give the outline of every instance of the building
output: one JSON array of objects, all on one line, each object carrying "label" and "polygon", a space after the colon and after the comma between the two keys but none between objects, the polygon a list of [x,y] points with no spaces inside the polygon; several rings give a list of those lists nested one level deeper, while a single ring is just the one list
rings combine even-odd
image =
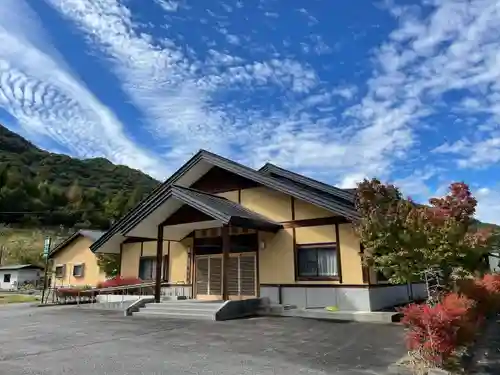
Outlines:
[{"label": "building", "polygon": [[100,282],[105,280],[106,276],[99,268],[96,255],[90,249],[90,245],[96,241],[104,232],[92,230],[79,230],[55,247],[49,254],[49,259],[52,260],[52,287],[83,286],[89,285],[94,287]]},{"label": "building", "polygon": [[34,286],[38,285],[43,275],[43,267],[35,265],[29,264],[23,264],[25,265],[20,265],[0,266],[0,290],[16,290],[22,286],[26,284],[30,284]]},{"label": "building", "polygon": [[146,198],[119,220],[90,247],[93,252],[121,253],[121,275],[125,277],[139,277],[144,280],[156,280],[155,298],[159,300],[162,291],[168,293],[169,288],[184,287],[184,294],[195,299],[214,300],[241,299],[255,297],[269,297],[273,302],[304,307],[336,306],[344,310],[375,310],[407,301],[411,292],[415,297],[425,292],[422,285],[414,285],[412,293],[407,285],[390,285],[377,279],[376,274],[362,263],[363,251],[351,222],[359,217],[354,205],[353,190],[343,190],[269,164],[257,171],[209,152],[201,150]]}]

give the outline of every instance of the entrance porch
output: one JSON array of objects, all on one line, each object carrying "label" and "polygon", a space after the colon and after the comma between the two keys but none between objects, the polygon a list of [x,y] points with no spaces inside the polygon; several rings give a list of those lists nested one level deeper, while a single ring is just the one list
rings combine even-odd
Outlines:
[{"label": "entrance porch", "polygon": [[[169,264],[170,273],[179,272],[186,274],[186,283],[192,285],[192,297],[202,300],[239,300],[258,297],[259,293],[259,273],[258,268],[259,232],[277,232],[282,226],[227,199],[188,188],[172,187],[170,194],[156,209],[150,212],[129,227],[126,236],[148,238],[152,237],[152,228],[156,228],[155,299],[158,303],[161,299],[162,280],[164,282],[166,270],[162,264]],[[183,252],[186,256],[185,262],[176,261],[175,255]],[[163,261],[166,244],[167,248],[168,262]]]}]

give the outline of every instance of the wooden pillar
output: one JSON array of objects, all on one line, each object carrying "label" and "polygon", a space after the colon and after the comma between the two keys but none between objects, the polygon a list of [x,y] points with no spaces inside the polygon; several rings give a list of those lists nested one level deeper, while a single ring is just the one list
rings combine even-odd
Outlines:
[{"label": "wooden pillar", "polygon": [[221,229],[222,243],[222,251],[223,255],[222,270],[222,298],[224,301],[229,300],[228,283],[229,253],[230,255],[230,241],[229,226],[225,225]]},{"label": "wooden pillar", "polygon": [[158,226],[157,242],[156,265],[155,288],[155,302],[158,303],[161,301],[161,291],[162,271],[163,249],[163,223]]}]

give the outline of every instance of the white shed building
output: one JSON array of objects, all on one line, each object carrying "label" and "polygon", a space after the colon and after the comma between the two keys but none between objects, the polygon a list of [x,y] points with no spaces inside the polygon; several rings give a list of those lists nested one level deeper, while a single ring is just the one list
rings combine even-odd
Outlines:
[{"label": "white shed building", "polygon": [[43,268],[36,265],[28,264],[18,265],[0,266],[0,290],[13,290],[17,289],[21,286],[26,283],[37,285],[40,281],[43,275]]}]

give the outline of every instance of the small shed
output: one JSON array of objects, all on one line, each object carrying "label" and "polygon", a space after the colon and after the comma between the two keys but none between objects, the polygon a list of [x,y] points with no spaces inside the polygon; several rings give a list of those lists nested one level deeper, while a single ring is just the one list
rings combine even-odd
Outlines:
[{"label": "small shed", "polygon": [[24,284],[29,283],[35,285],[39,283],[43,275],[43,267],[31,264],[24,264],[22,265],[12,265],[0,266],[0,290],[14,290],[19,288]]}]

